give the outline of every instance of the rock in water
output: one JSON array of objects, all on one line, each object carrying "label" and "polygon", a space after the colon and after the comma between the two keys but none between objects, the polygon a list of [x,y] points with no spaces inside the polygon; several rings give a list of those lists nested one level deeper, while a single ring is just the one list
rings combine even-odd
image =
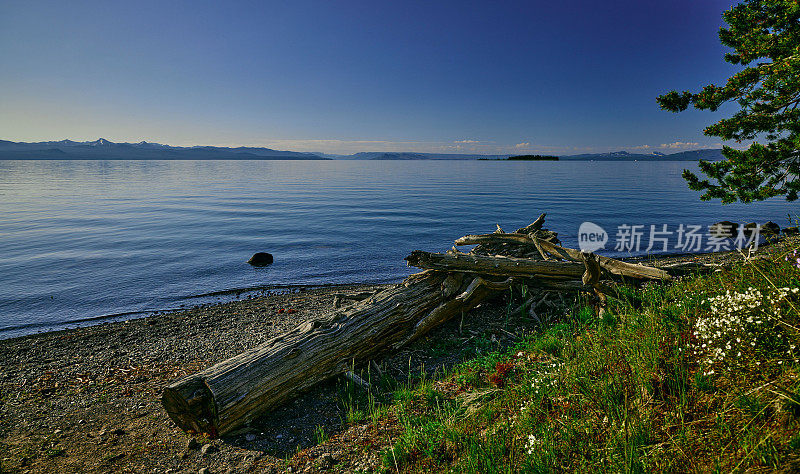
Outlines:
[{"label": "rock in water", "polygon": [[758,226],[759,235],[767,237],[776,236],[780,235],[780,226],[772,221],[768,221],[760,226],[755,223],[749,223],[744,226],[744,234],[750,239]]},{"label": "rock in water", "polygon": [[774,236],[779,235],[781,230],[779,225],[771,221],[768,221],[762,225],[761,232],[762,235],[767,235]]},{"label": "rock in water", "polygon": [[257,252],[246,262],[253,266],[263,266],[268,265],[273,263],[273,258],[272,254],[264,252]]}]

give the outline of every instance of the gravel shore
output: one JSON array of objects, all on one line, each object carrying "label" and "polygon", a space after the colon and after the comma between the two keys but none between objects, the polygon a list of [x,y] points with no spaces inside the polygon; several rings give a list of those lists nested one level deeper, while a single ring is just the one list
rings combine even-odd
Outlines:
[{"label": "gravel shore", "polygon": [[[392,285],[347,285],[277,294],[156,315],[145,318],[4,340],[0,344],[0,472],[197,472],[204,467],[213,472],[282,472],[301,463],[334,463],[344,471],[369,470],[380,461],[370,443],[392,433],[380,433],[368,425],[347,425],[337,401],[341,380],[331,381],[246,428],[217,441],[193,437],[181,431],[168,419],[159,402],[162,389],[176,379],[203,369],[257,345],[301,323],[331,310],[335,294],[379,291]],[[482,305],[463,320],[449,322],[415,344],[381,362],[381,367],[395,377],[423,369],[429,372],[457,360],[456,354],[431,354],[429,349],[437,338],[453,338],[467,342],[481,338],[496,345],[511,344],[518,334],[532,328],[532,321],[508,321],[504,300]],[[660,262],[701,261],[722,264],[743,258],[735,252],[711,255],[670,257]],[[314,434],[320,429],[341,443],[364,446],[358,460],[329,442],[320,446]],[[759,255],[773,255],[798,246],[797,237],[759,250]]]},{"label": "gravel shore", "polygon": [[161,314],[145,318],[23,337],[0,341],[0,420],[0,473],[8,470],[51,472],[56,467],[67,472],[96,471],[162,472],[169,469],[197,472],[199,467],[222,463],[238,470],[245,458],[261,458],[265,448],[282,455],[282,444],[297,446],[292,436],[269,446],[253,441],[250,447],[231,446],[224,455],[225,462],[207,463],[198,449],[195,459],[184,459],[188,437],[173,425],[161,407],[159,399],[162,388],[177,378],[197,371],[242,352],[331,309],[334,293],[379,291],[388,285],[347,285],[279,294]]}]

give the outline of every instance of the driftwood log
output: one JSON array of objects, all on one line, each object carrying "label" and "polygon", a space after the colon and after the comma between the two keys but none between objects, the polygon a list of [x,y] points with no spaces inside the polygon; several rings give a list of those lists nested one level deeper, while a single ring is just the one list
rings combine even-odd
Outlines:
[{"label": "driftwood log", "polygon": [[[511,242],[519,244],[526,244],[538,249],[545,254],[571,262],[584,262],[581,251],[565,248],[546,240],[529,235],[498,233],[493,234],[469,235],[459,238],[454,242],[458,246],[480,244],[495,242]],[[645,279],[668,280],[672,277],[667,271],[653,267],[629,263],[603,256],[596,256],[600,267],[613,274],[630,278]]]},{"label": "driftwood log", "polygon": [[581,263],[541,261],[537,261],[529,259],[498,256],[493,257],[452,252],[448,253],[432,253],[416,250],[405,259],[409,265],[424,269],[460,272],[487,275],[547,278],[556,279],[580,279],[585,270],[585,265]]},{"label": "driftwood log", "polygon": [[510,280],[498,283],[479,277],[428,271],[413,275],[398,287],[386,290],[344,310],[334,311],[327,317],[310,321],[285,334],[203,371],[175,382],[164,390],[162,403],[171,419],[181,428],[216,436],[224,435],[320,382],[344,372],[353,364],[370,360],[384,350],[399,348],[454,316],[477,305],[493,292],[508,288]]}]

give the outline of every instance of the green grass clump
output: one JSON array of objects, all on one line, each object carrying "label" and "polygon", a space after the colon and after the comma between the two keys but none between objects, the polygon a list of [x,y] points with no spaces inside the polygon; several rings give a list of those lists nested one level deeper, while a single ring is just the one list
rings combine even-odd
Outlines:
[{"label": "green grass clump", "polygon": [[797,346],[800,336],[800,270],[781,259],[745,262],[728,271],[684,278],[670,284],[649,284],[637,289],[625,289],[610,301],[602,316],[583,303],[522,338],[513,348],[501,352],[488,350],[438,378],[399,388],[386,412],[398,421],[400,434],[382,455],[386,471],[526,472],[581,471],[708,471],[727,472],[754,469],[800,469],[800,367]]}]

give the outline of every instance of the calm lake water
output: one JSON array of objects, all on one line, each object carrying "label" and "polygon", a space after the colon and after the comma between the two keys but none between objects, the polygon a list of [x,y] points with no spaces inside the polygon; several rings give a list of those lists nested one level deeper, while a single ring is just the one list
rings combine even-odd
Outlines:
[{"label": "calm lake water", "polygon": [[[547,227],[558,232],[566,245],[577,246],[577,228],[585,220],[604,226],[613,239],[602,254],[614,255],[614,234],[620,224],[709,224],[723,219],[740,222],[772,220],[785,227],[789,213],[798,214],[798,206],[779,199],[748,205],[727,205],[699,201],[698,193],[688,190],[679,173],[695,164],[682,162],[325,161],[0,161],[0,338],[142,315],[149,312],[233,298],[226,290],[365,282],[395,282],[412,272],[402,260],[411,250],[445,251],[463,234],[492,232],[498,222],[508,233],[531,222],[542,212],[548,212]],[[275,264],[256,269],[245,263],[257,250],[273,253]]]}]

